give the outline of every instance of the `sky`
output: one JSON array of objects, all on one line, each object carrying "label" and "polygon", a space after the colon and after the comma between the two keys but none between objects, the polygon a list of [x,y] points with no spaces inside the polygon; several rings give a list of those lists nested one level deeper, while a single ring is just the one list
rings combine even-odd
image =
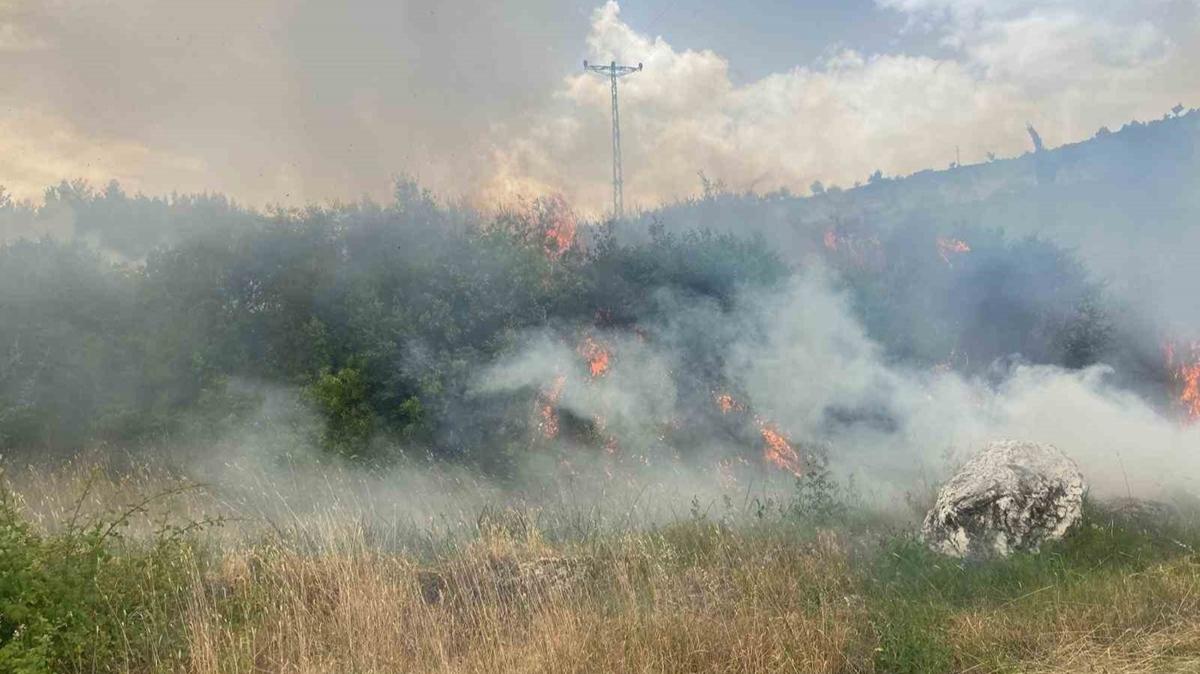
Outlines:
[{"label": "sky", "polygon": [[959,146],[964,164],[1027,151],[1026,121],[1034,124],[1050,146],[1088,138],[1101,126],[1159,117],[1176,103],[1200,106],[1200,0],[846,0],[729,2],[720,0],[440,0],[347,0],[335,3],[312,0],[0,0],[0,184],[20,198],[38,199],[46,186],[79,176],[99,185],[116,178],[127,190],[151,193],[219,191],[253,205],[387,197],[394,178],[409,175],[441,195],[487,207],[546,193],[562,193],[582,212],[602,212],[611,196],[608,83],[582,71],[582,60],[644,62],[646,70],[621,81],[626,205],[649,207],[699,191],[698,171],[737,190],[807,192],[812,181],[848,186],[879,169],[889,176],[948,165]]}]

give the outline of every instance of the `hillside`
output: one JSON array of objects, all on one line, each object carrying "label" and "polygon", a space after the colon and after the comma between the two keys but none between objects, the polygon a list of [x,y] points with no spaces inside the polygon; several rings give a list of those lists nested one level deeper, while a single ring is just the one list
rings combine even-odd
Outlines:
[{"label": "hillside", "polygon": [[864,226],[881,233],[927,226],[939,232],[998,229],[1012,237],[1037,236],[1078,252],[1095,275],[1107,281],[1111,290],[1144,317],[1172,333],[1195,331],[1200,325],[1200,295],[1193,291],[1200,236],[1200,114],[1194,110],[1148,123],[1133,122],[1112,133],[1103,130],[1090,139],[1016,157],[941,170],[927,170],[905,177],[883,178],[855,188],[802,197],[779,194],[764,196],[717,193],[647,212],[630,229],[639,231],[654,221],[679,230],[698,226],[763,235],[780,250],[795,256],[818,249],[829,229]]}]

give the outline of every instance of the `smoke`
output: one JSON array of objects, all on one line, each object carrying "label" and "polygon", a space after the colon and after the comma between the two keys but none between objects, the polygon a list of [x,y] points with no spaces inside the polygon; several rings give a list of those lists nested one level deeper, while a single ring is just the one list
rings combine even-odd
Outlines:
[{"label": "smoke", "polygon": [[[966,162],[1028,150],[1027,120],[1053,145],[1135,117],[1153,117],[1199,93],[1200,10],[1194,1],[877,0],[880,7],[909,18],[909,31],[932,36],[941,47],[924,54],[831,48],[820,60],[742,83],[730,76],[732,55],[677,47],[626,22],[616,1],[586,11],[556,2],[444,2],[434,6],[359,0],[337,6],[269,0],[154,5],[134,0],[72,3],[18,0],[0,4],[0,61],[11,78],[0,98],[0,181],[27,198],[63,177],[78,176],[155,192],[215,190],[256,201],[298,202],[387,191],[393,172],[408,171],[432,188],[494,203],[522,193],[562,192],[582,211],[601,212],[608,198],[608,83],[577,70],[577,51],[596,61],[645,62],[646,70],[622,81],[628,203],[650,206],[694,191],[698,169],[736,190],[807,189],[811,181],[849,185],[878,170],[889,176],[946,164],[959,144]],[[744,434],[723,428],[715,396],[728,394],[805,451],[823,448],[841,474],[855,474],[881,494],[904,491],[992,438],[1011,437],[1055,443],[1079,462],[1098,493],[1195,491],[1200,430],[1181,427],[1119,384],[1105,364],[1074,371],[1013,360],[974,375],[920,369],[892,360],[866,330],[827,272],[812,268],[771,291],[744,290],[730,306],[662,291],[642,332],[596,329],[589,334],[612,358],[600,374],[580,367],[579,333],[549,328],[525,335],[518,349],[479,375],[472,393],[479,399],[541,392],[562,382],[553,405],[565,417],[588,420],[617,455],[639,456],[683,491],[706,484],[713,463],[745,449]],[[1158,297],[1129,323],[1131,332],[1150,336],[1149,320],[1193,326],[1196,304],[1186,246],[1175,235],[1129,247],[1128,221],[1099,232],[1089,228],[1101,216],[1155,217],[1147,202],[1129,198],[1119,209],[1083,189],[1064,195],[1074,211],[1044,201],[988,210],[973,201],[968,219],[1020,228],[1065,223],[1063,236],[1121,282],[1122,298],[1140,297],[1128,269],[1155,271],[1145,283]],[[264,489],[245,475],[285,475],[279,457],[315,462],[314,421],[292,391],[254,388],[265,414],[229,431],[189,469],[247,494]],[[411,510],[509,497],[457,468],[438,473],[416,463],[361,485],[365,499]],[[43,233],[69,237],[79,224],[68,210],[33,217],[33,208],[0,202],[0,240]],[[286,499],[295,507],[320,478],[316,471],[298,471]],[[1184,170],[1176,192],[1162,191],[1185,216],[1195,210]],[[523,458],[529,483],[549,472],[533,449]],[[717,214],[720,230],[755,226]],[[600,472],[580,446],[576,461]],[[780,228],[776,237],[800,236],[800,227]],[[687,437],[688,447],[671,446],[666,436]],[[720,357],[696,357],[711,347]]]},{"label": "smoke", "polygon": [[[828,273],[817,268],[797,275],[774,291],[744,291],[732,309],[663,298],[670,312],[641,339],[608,335],[613,365],[607,375],[592,380],[579,367],[579,357],[561,337],[539,333],[528,337],[522,347],[480,376],[481,393],[535,390],[558,377],[568,377],[559,406],[582,418],[602,418],[624,452],[664,452],[656,439],[664,427],[720,416],[711,393],[737,390],[738,401],[785,434],[803,451],[821,447],[841,477],[853,475],[865,493],[883,501],[945,476],[950,469],[993,438],[1015,438],[1055,444],[1079,463],[1095,495],[1159,495],[1179,490],[1196,493],[1200,476],[1200,429],[1163,416],[1137,395],[1114,384],[1111,368],[1103,364],[1076,371],[1015,361],[999,362],[980,376],[966,376],[948,369],[920,370],[888,361],[881,348],[868,337],[843,294],[834,289]],[[675,395],[681,368],[691,361],[682,344],[699,331],[714,342],[727,344],[723,365],[696,377],[713,388],[694,397]],[[710,436],[706,447],[691,449],[685,460],[710,473],[718,460],[737,456],[744,448],[733,439]]]},{"label": "smoke", "polygon": [[547,0],[431,3],[359,0],[335,5],[278,0],[148,3],[141,0],[85,1],[7,0],[0,4],[0,62],[7,76],[0,107],[0,182],[22,197],[37,197],[46,185],[81,176],[101,185],[114,177],[131,189],[156,193],[218,191],[257,204],[387,195],[395,174],[418,175],[425,184],[446,193],[465,193],[479,176],[477,156],[488,144],[492,120],[516,118],[531,102],[547,96],[563,64],[577,63],[572,37],[584,31],[587,17],[566,4]]},{"label": "smoke", "polygon": [[[1200,21],[1194,0],[1130,0],[984,3],[973,0],[878,0],[875,11],[899,14],[932,48],[897,52],[893,42],[852,50],[833,45],[816,61],[740,83],[730,76],[739,55],[679,47],[625,20],[616,2],[440,2],[360,0],[335,5],[268,0],[185,3],[13,0],[0,4],[0,62],[8,76],[0,100],[0,182],[24,199],[63,178],[82,177],[100,185],[115,177],[130,189],[158,193],[216,190],[253,204],[386,195],[393,175],[413,175],[439,193],[464,195],[489,206],[517,194],[564,193],[584,212],[601,212],[607,201],[608,83],[579,71],[580,58],[646,63],[647,70],[622,82],[628,203],[649,206],[694,192],[698,169],[736,189],[805,191],[813,180],[848,185],[879,169],[890,176],[948,163],[960,145],[965,163],[1027,150],[1024,123],[1031,120],[1052,144],[1089,136],[1099,126],[1155,116],[1200,94],[1200,76],[1193,67]],[[670,29],[669,5],[655,14],[668,17],[653,28]]]}]

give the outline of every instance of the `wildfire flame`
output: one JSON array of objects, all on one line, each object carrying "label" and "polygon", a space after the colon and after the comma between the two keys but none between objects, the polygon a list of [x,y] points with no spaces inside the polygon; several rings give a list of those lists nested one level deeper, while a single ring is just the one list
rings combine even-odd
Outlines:
[{"label": "wildfire flame", "polygon": [[1191,423],[1200,422],[1200,341],[1195,341],[1179,350],[1188,352],[1188,356],[1181,356],[1176,363],[1176,348],[1174,342],[1168,342],[1164,347],[1168,370],[1179,391],[1177,402],[1183,413],[1186,422]]},{"label": "wildfire flame", "polygon": [[[798,452],[793,448],[787,438],[780,432],[775,424],[756,415],[753,418],[763,440],[763,458],[767,463],[801,478],[805,472],[805,464]],[[740,412],[746,410],[745,406],[727,393],[714,393],[714,399],[722,414],[727,414],[735,411]]]},{"label": "wildfire flame", "polygon": [[539,393],[537,404],[538,420],[538,428],[545,439],[555,439],[559,433],[559,420],[557,405],[566,383],[566,377],[561,375],[555,378],[554,382]]},{"label": "wildfire flame", "polygon": [[739,411],[744,409],[729,393],[722,393],[720,394],[715,394],[715,400],[722,414],[726,414],[732,411]]},{"label": "wildfire flame", "polygon": [[[559,375],[548,385],[544,386],[537,396],[536,409],[538,430],[545,439],[552,439],[558,437],[560,430],[558,405],[568,378],[564,375]],[[587,363],[590,374],[593,379],[603,376],[609,371],[611,357],[609,351],[602,343],[589,336],[584,339],[577,348],[578,353]],[[617,446],[616,438],[608,437],[605,447],[609,453],[615,453]],[[602,432],[605,424],[603,418],[597,417],[598,427]]]},{"label": "wildfire flame", "polygon": [[756,419],[760,426],[760,432],[764,441],[764,459],[778,468],[789,472],[798,477],[802,477],[805,471],[803,462],[800,456],[781,433],[772,424]]},{"label": "wildfire flame", "polygon": [[1183,383],[1183,390],[1180,396],[1180,402],[1183,406],[1190,422],[1200,421],[1200,359],[1197,362],[1180,370],[1180,378]]},{"label": "wildfire flame", "polygon": [[546,252],[555,258],[565,253],[568,248],[575,245],[575,234],[578,227],[578,222],[574,213],[561,195],[556,194],[554,197],[548,198],[544,207],[547,221],[546,236]]},{"label": "wildfire flame", "polygon": [[953,266],[951,259],[953,255],[965,254],[971,251],[970,246],[965,242],[961,240],[947,237],[937,237],[936,242],[938,254],[948,266]]},{"label": "wildfire flame", "polygon": [[880,240],[875,236],[853,231],[840,230],[836,228],[830,228],[825,231],[822,238],[823,244],[826,250],[831,253],[836,253],[842,259],[860,268],[878,256],[880,247]]},{"label": "wildfire flame", "polygon": [[606,374],[610,367],[611,354],[605,346],[589,336],[579,345],[578,352],[588,363],[589,370],[590,374],[593,379],[598,378]]},{"label": "wildfire flame", "polygon": [[833,228],[825,231],[823,238],[823,242],[826,249],[833,252],[837,251],[839,247],[839,240],[837,235]]}]

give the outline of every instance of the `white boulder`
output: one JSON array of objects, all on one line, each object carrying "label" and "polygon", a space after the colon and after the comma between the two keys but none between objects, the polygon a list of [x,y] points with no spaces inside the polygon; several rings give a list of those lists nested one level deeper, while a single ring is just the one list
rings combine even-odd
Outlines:
[{"label": "white boulder", "polygon": [[1086,487],[1083,477],[1075,463],[1053,445],[1022,441],[1005,440],[991,442],[940,489],[935,505],[923,520],[922,535],[927,545],[935,551],[957,557],[980,558],[1008,555],[1016,551],[1037,551],[1042,543],[1062,538],[1082,517],[1082,502]]}]

